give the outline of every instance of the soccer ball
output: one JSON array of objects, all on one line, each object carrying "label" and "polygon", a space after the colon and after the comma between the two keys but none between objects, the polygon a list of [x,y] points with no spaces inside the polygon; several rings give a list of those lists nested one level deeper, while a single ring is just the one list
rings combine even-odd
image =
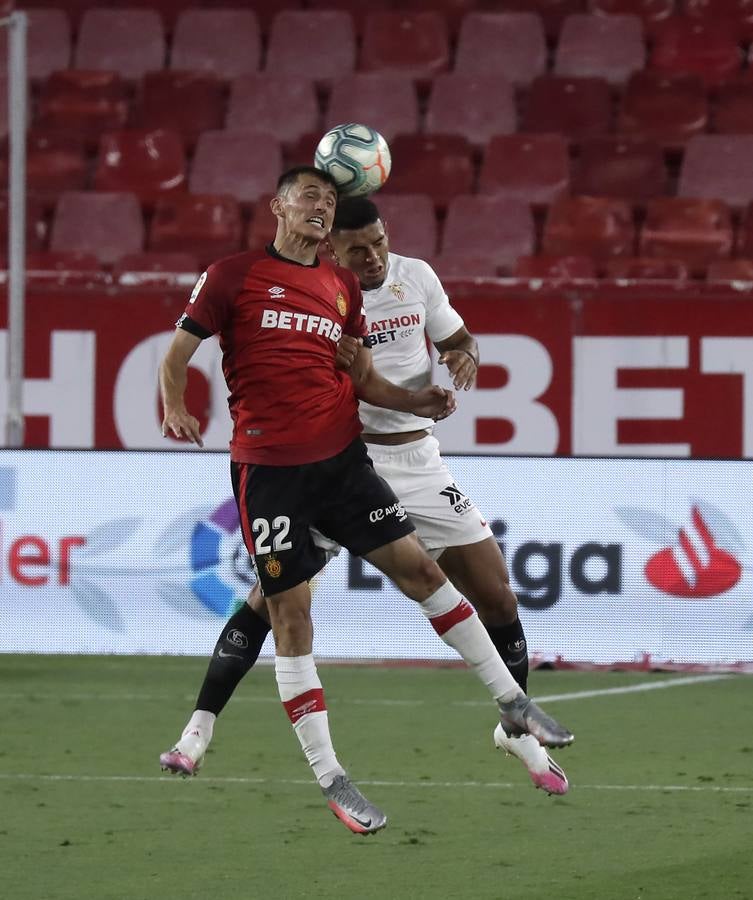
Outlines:
[{"label": "soccer ball", "polygon": [[373,129],[363,124],[350,123],[336,126],[327,132],[321,139],[315,151],[315,166],[329,173],[338,184],[339,192],[342,196],[363,196],[369,194],[383,186],[389,176],[391,167],[391,157],[389,147],[383,136]]}]

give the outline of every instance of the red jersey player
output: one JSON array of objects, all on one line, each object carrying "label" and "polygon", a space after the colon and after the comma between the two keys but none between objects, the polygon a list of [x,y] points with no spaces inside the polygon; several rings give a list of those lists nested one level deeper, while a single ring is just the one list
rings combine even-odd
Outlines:
[{"label": "red jersey player", "polygon": [[[159,371],[164,410],[163,430],[202,444],[197,421],[186,409],[184,399],[188,362],[203,338],[219,333],[234,429],[231,444],[231,474],[244,537],[267,602],[276,647],[275,668],[280,697],[332,812],[352,831],[366,835],[384,827],[387,817],[357,790],[337,760],[330,737],[324,696],[312,655],[309,579],[324,565],[325,554],[312,540],[311,527],[366,559],[391,578],[406,595],[417,601],[439,634],[476,670],[514,726],[526,731],[529,702],[505,666],[472,607],[464,600],[418,543],[411,523],[392,490],[374,471],[361,439],[354,382],[335,366],[337,343],[343,333],[359,339],[365,335],[360,286],[350,271],[320,263],[316,250],[332,228],[337,187],[327,174],[310,167],[298,167],[280,176],[271,208],[278,221],[276,238],[263,254],[245,253],[218,261],[199,279]],[[454,410],[453,394],[433,385],[414,392],[397,387],[375,373],[368,349],[358,346],[358,398],[373,404],[439,420]],[[194,771],[197,762],[168,753],[161,762],[173,770]]]}]

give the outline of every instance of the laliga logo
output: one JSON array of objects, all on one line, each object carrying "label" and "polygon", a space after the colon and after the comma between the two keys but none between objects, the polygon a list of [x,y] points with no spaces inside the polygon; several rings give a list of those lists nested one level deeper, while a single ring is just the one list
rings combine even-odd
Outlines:
[{"label": "laliga logo", "polygon": [[663,517],[650,511],[633,507],[616,508],[616,513],[629,527],[654,544],[668,544],[651,556],[645,566],[646,579],[656,588],[672,596],[692,599],[712,597],[731,589],[739,582],[743,568],[732,552],[745,550],[741,536],[730,520],[716,506],[696,500],[691,505],[690,521],[680,528]]}]

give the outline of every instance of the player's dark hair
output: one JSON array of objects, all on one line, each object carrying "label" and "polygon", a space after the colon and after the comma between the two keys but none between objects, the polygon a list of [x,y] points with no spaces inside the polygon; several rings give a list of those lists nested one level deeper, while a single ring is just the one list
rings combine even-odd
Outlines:
[{"label": "player's dark hair", "polygon": [[338,186],[333,177],[327,172],[310,165],[300,165],[291,168],[282,173],[278,179],[276,189],[278,194],[284,191],[297,182],[298,178],[302,175],[315,178],[331,187],[337,192]]},{"label": "player's dark hair", "polygon": [[375,223],[380,217],[379,211],[375,203],[366,197],[355,197],[338,200],[332,231],[356,230]]}]

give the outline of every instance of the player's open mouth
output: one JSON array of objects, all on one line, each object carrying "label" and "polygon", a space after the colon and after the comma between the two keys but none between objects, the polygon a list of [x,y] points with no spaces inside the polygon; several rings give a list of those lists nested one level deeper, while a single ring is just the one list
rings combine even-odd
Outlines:
[{"label": "player's open mouth", "polygon": [[306,222],[316,225],[323,228],[324,226],[324,221],[322,217],[318,216],[308,218]]}]

